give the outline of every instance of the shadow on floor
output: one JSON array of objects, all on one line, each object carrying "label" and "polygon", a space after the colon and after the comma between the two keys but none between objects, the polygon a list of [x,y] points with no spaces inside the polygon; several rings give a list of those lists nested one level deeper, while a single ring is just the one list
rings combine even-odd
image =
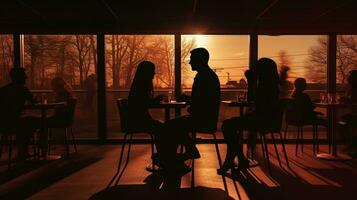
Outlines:
[{"label": "shadow on floor", "polygon": [[16,183],[12,183],[11,181],[1,185],[0,190],[0,199],[24,199],[42,190],[60,180],[100,160],[102,158],[98,156],[84,156],[74,155],[69,158],[57,160],[39,168],[29,172],[16,180]]},{"label": "shadow on floor", "polygon": [[138,200],[147,199],[163,200],[166,199],[179,199],[186,200],[193,199],[198,200],[202,199],[209,200],[233,200],[233,198],[227,196],[224,190],[221,189],[204,187],[199,186],[194,189],[188,188],[182,188],[178,191],[169,193],[170,192],[165,192],[160,190],[156,191],[149,186],[145,184],[139,185],[119,185],[108,188],[93,195],[90,200],[115,200],[119,198],[122,199]]}]

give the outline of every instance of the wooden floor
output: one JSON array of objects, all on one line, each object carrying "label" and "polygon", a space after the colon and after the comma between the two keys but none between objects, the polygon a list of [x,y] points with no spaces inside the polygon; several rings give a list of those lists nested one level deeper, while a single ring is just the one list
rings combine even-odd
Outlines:
[{"label": "wooden floor", "polygon": [[[120,145],[92,145],[80,146],[79,153],[73,154],[68,158],[49,162],[30,162],[16,166],[11,171],[6,171],[4,165],[1,166],[0,183],[0,199],[62,200],[67,199],[79,200],[84,199],[204,199],[281,199],[298,200],[321,199],[325,200],[332,199],[356,199],[357,164],[356,160],[345,162],[335,162],[317,159],[312,153],[311,145],[305,145],[304,153],[299,152],[299,156],[295,158],[295,145],[286,145],[289,156],[290,170],[282,159],[283,168],[279,167],[273,146],[269,145],[272,170],[272,176],[268,175],[268,171],[260,152],[260,146],[257,146],[257,160],[262,164],[257,167],[252,168],[233,177],[228,174],[226,178],[229,196],[227,196],[223,186],[222,177],[215,173],[218,166],[214,145],[206,144],[198,145],[202,157],[195,162],[195,190],[190,189],[191,177],[191,172],[182,177],[180,185],[181,189],[176,193],[168,194],[157,190],[153,190],[152,183],[153,178],[150,173],[145,170],[145,166],[150,162],[150,145],[137,144],[133,146],[130,161],[119,183],[106,187],[116,172]],[[155,176],[155,187],[160,188],[160,176]],[[220,145],[221,155],[224,156],[225,149],[224,145]],[[322,150],[326,150],[326,146],[322,146]],[[281,149],[279,149],[281,157],[283,156]]]}]

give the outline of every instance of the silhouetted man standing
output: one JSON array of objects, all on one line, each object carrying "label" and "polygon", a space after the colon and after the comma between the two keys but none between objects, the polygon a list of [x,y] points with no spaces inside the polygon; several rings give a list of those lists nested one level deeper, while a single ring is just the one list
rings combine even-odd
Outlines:
[{"label": "silhouetted man standing", "polygon": [[0,119],[1,123],[0,128],[0,132],[12,131],[16,132],[16,136],[18,147],[18,155],[19,159],[24,159],[27,155],[27,145],[26,145],[29,136],[25,134],[26,124],[22,118],[21,120],[21,114],[23,110],[25,101],[34,102],[33,96],[29,90],[25,86],[27,76],[24,68],[12,68],[10,71],[10,77],[12,82],[6,85],[0,89]]},{"label": "silhouetted man standing", "polygon": [[209,58],[209,54],[207,50],[203,48],[196,48],[189,53],[191,53],[190,60],[190,64],[193,71],[197,71],[192,88],[192,96],[190,97],[183,95],[182,99],[191,105],[188,109],[189,115],[176,118],[165,123],[163,131],[157,138],[159,156],[164,162],[168,163],[168,166],[163,166],[170,169],[164,169],[174,173],[177,175],[182,175],[190,169],[184,165],[183,161],[176,157],[176,151],[178,144],[184,144],[186,151],[184,155],[184,159],[199,158],[200,154],[194,144],[192,139],[188,134],[193,131],[202,132],[212,132],[216,131],[216,128],[219,111],[220,99],[220,85],[218,77],[208,64]]}]

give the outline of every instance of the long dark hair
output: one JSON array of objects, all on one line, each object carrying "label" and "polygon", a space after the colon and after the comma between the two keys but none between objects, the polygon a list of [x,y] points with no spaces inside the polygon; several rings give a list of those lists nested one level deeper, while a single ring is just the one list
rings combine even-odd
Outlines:
[{"label": "long dark hair", "polygon": [[148,61],[142,61],[138,66],[132,83],[130,91],[129,97],[134,94],[147,93],[148,97],[152,97],[153,96],[153,92],[152,75],[153,74],[155,70],[155,66],[152,62]]},{"label": "long dark hair", "polygon": [[280,90],[278,89],[279,83],[280,81],[276,63],[271,59],[267,58],[262,58],[257,61],[256,67],[257,81],[257,88],[263,88],[266,90]]}]

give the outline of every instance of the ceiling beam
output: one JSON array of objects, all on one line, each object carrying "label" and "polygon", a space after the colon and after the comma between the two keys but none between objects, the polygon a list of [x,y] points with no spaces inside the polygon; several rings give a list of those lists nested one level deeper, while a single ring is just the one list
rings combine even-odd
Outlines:
[{"label": "ceiling beam", "polygon": [[117,14],[112,8],[106,1],[107,0],[100,0],[106,9],[110,14],[116,21],[119,21],[120,18],[119,17]]},{"label": "ceiling beam", "polygon": [[24,2],[21,0],[16,0],[16,2],[30,11],[30,12],[39,17],[43,20],[45,20],[46,19],[44,15],[42,14],[37,10],[28,4]]},{"label": "ceiling beam", "polygon": [[338,5],[326,10],[324,11],[326,12],[324,12],[315,18],[315,20],[322,18],[322,17],[327,15],[333,11],[338,9],[352,2],[352,0],[347,0],[343,1],[344,2],[338,4]]},{"label": "ceiling beam", "polygon": [[259,20],[260,19],[274,7],[279,1],[280,0],[273,0],[273,2],[272,2],[266,7],[265,8],[265,9],[255,18]]}]

